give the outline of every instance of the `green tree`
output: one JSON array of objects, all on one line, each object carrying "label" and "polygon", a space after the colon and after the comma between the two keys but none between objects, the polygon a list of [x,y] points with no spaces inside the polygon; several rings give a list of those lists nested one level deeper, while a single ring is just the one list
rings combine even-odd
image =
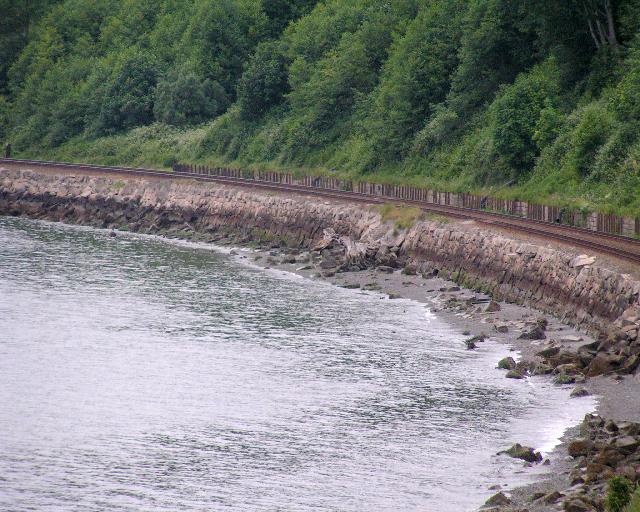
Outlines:
[{"label": "green tree", "polygon": [[139,50],[132,49],[118,64],[107,86],[100,110],[97,128],[98,133],[108,134],[138,126],[147,124],[153,121],[154,92],[157,80],[157,70],[152,58]]},{"label": "green tree", "polygon": [[174,70],[159,81],[154,94],[154,115],[157,120],[172,125],[181,126],[198,124],[211,119],[225,110],[228,104],[228,100],[224,90],[220,84],[208,79],[202,79],[193,72],[182,70]]},{"label": "green tree", "polygon": [[282,43],[278,41],[267,41],[258,45],[255,52],[248,61],[241,77],[238,82],[237,97],[241,115],[244,119],[251,120],[259,119],[271,108],[281,103],[290,89],[288,81],[288,60]]}]

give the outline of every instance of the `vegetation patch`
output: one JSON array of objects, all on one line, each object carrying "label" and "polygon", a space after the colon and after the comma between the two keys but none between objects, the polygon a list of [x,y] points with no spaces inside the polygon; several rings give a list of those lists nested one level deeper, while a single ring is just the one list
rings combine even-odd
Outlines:
[{"label": "vegetation patch", "polygon": [[419,207],[409,207],[388,203],[377,208],[382,218],[383,222],[389,222],[393,223],[396,229],[410,229],[415,223],[415,222],[424,218],[424,213]]}]

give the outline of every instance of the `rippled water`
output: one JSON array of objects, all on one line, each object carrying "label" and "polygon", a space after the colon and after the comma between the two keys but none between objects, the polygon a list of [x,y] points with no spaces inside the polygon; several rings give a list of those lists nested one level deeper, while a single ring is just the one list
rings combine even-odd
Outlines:
[{"label": "rippled water", "polygon": [[109,237],[106,231],[0,217],[0,510],[168,510],[470,511],[490,495],[489,484],[522,482],[532,471],[493,453],[516,440],[549,449],[566,426],[577,421],[593,404],[579,399],[567,407],[567,392],[536,381],[510,381],[493,368],[506,349],[486,342],[479,351],[465,351],[461,334],[414,302],[381,300],[377,294],[341,289],[274,271],[259,270],[206,247],[132,235]]}]

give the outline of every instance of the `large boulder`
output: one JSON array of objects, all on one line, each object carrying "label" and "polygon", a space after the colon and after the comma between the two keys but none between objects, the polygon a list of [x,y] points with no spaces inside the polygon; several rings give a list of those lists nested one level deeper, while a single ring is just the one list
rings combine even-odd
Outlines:
[{"label": "large boulder", "polygon": [[505,357],[498,362],[498,368],[500,369],[513,370],[516,368],[516,364],[515,360],[511,357]]},{"label": "large boulder", "polygon": [[498,493],[489,498],[481,508],[484,509],[494,507],[499,507],[506,506],[511,504],[511,500],[502,492],[498,492]]},{"label": "large boulder", "polygon": [[497,454],[505,454],[511,456],[509,457],[520,459],[532,463],[538,463],[542,461],[542,455],[533,448],[522,445],[516,442],[512,447],[507,450],[502,451]]}]

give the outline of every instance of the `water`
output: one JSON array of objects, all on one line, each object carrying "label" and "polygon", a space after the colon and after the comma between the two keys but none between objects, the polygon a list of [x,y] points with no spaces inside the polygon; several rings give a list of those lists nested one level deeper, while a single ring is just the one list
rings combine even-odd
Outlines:
[{"label": "water", "polygon": [[511,381],[493,367],[507,349],[487,342],[477,351],[465,351],[461,333],[414,302],[381,300],[379,295],[344,289],[274,271],[261,270],[203,246],[132,235],[109,237],[106,231],[0,217],[0,510],[133,511],[291,510],[296,511],[471,511],[491,494],[489,484],[515,484],[532,479],[532,470],[494,453],[517,440],[550,450],[563,430],[594,406],[589,399],[567,401],[567,392],[545,384],[543,380]]}]

